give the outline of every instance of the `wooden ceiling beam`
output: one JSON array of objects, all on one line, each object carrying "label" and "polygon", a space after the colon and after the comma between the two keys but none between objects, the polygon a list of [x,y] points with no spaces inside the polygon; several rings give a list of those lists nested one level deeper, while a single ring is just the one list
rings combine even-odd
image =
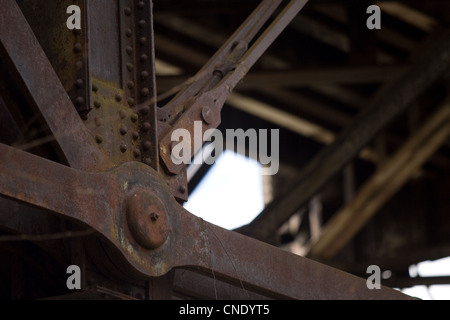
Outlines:
[{"label": "wooden ceiling beam", "polygon": [[[262,89],[268,87],[299,87],[306,86],[311,87],[315,86],[335,84],[348,85],[352,85],[378,83],[383,83],[400,75],[409,68],[405,65],[375,65],[369,66],[352,67],[350,66],[306,69],[298,70],[274,71],[261,71],[251,72],[237,85],[236,90]],[[182,83],[188,79],[187,75],[178,76],[160,77],[158,80],[158,89],[164,91]]]},{"label": "wooden ceiling beam", "polygon": [[434,38],[427,46],[425,52],[407,72],[384,88],[377,96],[372,99],[372,103],[342,132],[332,144],[322,150],[302,171],[296,181],[288,191],[267,205],[263,211],[249,224],[239,229],[240,232],[258,239],[267,241],[290,216],[300,208],[346,165],[359,154],[362,149],[369,143],[390,123],[405,111],[410,105],[414,101],[441,77],[448,69],[450,54],[450,30],[445,30]]},{"label": "wooden ceiling beam", "polygon": [[325,226],[319,239],[312,244],[307,255],[313,257],[330,260],[347,244],[386,203],[389,199],[399,191],[419,168],[431,157],[446,140],[450,133],[450,102],[446,101],[430,118],[390,159],[386,160],[373,176],[361,187],[358,193],[351,201],[332,217]]}]

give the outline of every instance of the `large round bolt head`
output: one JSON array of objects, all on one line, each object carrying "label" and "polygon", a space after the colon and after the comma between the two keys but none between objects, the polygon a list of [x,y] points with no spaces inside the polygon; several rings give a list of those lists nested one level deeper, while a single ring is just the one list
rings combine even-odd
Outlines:
[{"label": "large round bolt head", "polygon": [[145,190],[141,190],[132,195],[128,200],[127,207],[127,220],[129,228],[134,238],[140,245],[148,249],[155,249],[161,246],[167,239],[169,232],[169,223],[167,213],[164,205],[160,199],[150,191]]}]

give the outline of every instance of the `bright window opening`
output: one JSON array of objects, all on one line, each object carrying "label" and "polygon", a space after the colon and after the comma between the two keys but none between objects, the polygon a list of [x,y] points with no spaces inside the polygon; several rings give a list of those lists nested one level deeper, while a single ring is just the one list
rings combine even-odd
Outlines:
[{"label": "bright window opening", "polygon": [[[427,261],[421,262],[415,265],[411,265],[409,269],[410,277],[427,277],[450,276],[450,257],[449,257],[431,261]],[[423,285],[420,285],[402,290],[406,294],[417,297],[424,300],[450,300],[450,285],[433,285],[427,286]]]},{"label": "bright window opening", "polygon": [[209,222],[227,229],[233,229],[251,222],[262,210],[264,206],[261,169],[261,165],[256,161],[230,151],[225,150],[217,160],[186,202],[184,207],[189,211]]}]

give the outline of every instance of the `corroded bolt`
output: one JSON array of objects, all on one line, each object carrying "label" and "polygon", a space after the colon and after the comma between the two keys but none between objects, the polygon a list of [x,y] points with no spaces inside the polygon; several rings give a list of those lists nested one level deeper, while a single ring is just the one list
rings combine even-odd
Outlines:
[{"label": "corroded bolt", "polygon": [[203,121],[207,124],[211,124],[213,121],[214,120],[213,113],[209,106],[206,106],[202,108],[201,114]]},{"label": "corroded bolt", "polygon": [[155,212],[152,212],[150,215],[151,220],[154,222],[156,222],[158,220],[159,216],[159,214]]},{"label": "corroded bolt", "polygon": [[128,199],[127,206],[127,220],[130,231],[134,239],[142,246],[148,249],[155,249],[163,245],[169,235],[170,227],[169,219],[163,202],[155,195],[151,192],[147,190],[140,190],[134,194]]}]

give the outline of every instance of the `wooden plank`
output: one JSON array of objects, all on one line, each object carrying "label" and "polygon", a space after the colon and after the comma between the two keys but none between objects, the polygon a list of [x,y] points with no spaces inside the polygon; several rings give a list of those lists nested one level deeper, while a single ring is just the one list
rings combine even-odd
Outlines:
[{"label": "wooden plank", "polygon": [[450,133],[450,103],[448,100],[422,127],[419,131],[415,134],[400,148],[398,152],[384,163],[377,171],[361,188],[356,197],[331,218],[324,228],[320,238],[310,246],[308,256],[326,259],[332,259],[364,226],[384,205],[411,177],[446,140]]},{"label": "wooden plank", "polygon": [[397,2],[385,1],[377,1],[376,3],[381,9],[383,11],[408,23],[416,27],[425,31],[430,32],[437,28],[439,24],[434,18],[429,16],[424,13],[417,10],[402,3]]},{"label": "wooden plank", "polygon": [[363,113],[359,115],[351,125],[347,127],[331,145],[324,149],[304,168],[296,181],[287,192],[273,201],[249,224],[238,230],[243,233],[261,240],[268,240],[293,213],[300,208],[346,165],[379,133],[392,121],[405,111],[412,102],[416,99],[442,75],[448,70],[448,60],[450,56],[450,30],[445,30],[434,38],[428,45],[426,51],[404,75],[390,84],[373,99],[373,103],[366,108]]},{"label": "wooden plank", "polygon": [[[383,83],[401,75],[403,73],[408,70],[409,66],[403,65],[374,65],[368,66],[351,67],[347,66],[343,67],[333,67],[295,70],[273,71],[261,71],[251,72],[237,85],[236,90],[260,89],[263,90],[268,87],[300,87],[304,86],[313,87],[322,85],[339,84],[346,85],[378,83]],[[158,77],[158,88],[160,92],[169,90],[173,87],[179,85],[188,79],[188,75],[181,75],[177,76],[164,76]]]}]

